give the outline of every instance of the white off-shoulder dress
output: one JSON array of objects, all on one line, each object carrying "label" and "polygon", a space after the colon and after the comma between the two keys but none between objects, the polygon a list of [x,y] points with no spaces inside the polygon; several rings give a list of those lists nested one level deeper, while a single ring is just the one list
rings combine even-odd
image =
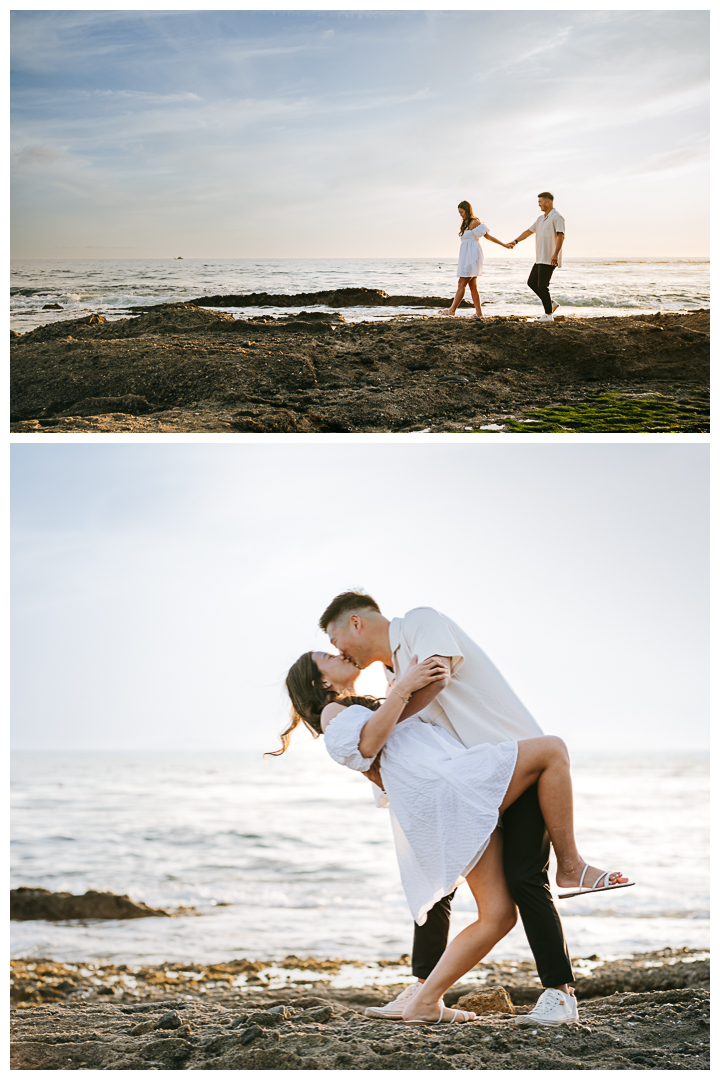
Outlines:
[{"label": "white off-shoulder dress", "polygon": [[[434,903],[454,890],[480,859],[498,822],[500,806],[515,769],[518,742],[508,741],[495,745],[487,743],[467,748],[442,728],[411,718],[398,724],[386,742],[380,762],[383,781],[388,800],[402,883],[415,923],[422,925]],[[325,730],[325,745],[333,760],[357,771],[366,772],[374,760],[363,758],[358,748],[362,729],[373,713],[362,705],[352,705],[333,718]]]},{"label": "white off-shoulder dress", "polygon": [[489,232],[489,228],[482,223],[472,229],[467,230],[462,234],[457,272],[457,277],[474,277],[481,276],[483,271],[483,252],[478,239]]}]

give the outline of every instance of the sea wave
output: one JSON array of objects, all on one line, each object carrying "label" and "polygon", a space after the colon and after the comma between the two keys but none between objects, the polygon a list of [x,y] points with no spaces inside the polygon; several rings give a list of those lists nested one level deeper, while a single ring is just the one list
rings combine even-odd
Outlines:
[{"label": "sea wave", "polygon": [[[456,259],[444,257],[433,259],[257,260],[78,260],[73,262],[31,260],[14,262],[11,272],[11,326],[21,332],[52,322],[97,312],[113,319],[131,313],[133,308],[167,302],[183,302],[199,296],[258,293],[291,295],[349,288],[381,289],[393,296],[445,296],[450,300],[456,290]],[[561,305],[586,317],[657,310],[691,310],[709,305],[709,265],[707,260],[613,259],[566,259],[564,267],[554,275],[551,289]],[[537,315],[539,304],[525,284],[531,260],[512,257],[488,258],[479,284],[482,301],[497,315]],[[425,317],[429,310],[408,308],[378,309],[359,308],[342,312],[351,320],[397,316]],[[61,304],[63,311],[43,311],[46,303]]]}]

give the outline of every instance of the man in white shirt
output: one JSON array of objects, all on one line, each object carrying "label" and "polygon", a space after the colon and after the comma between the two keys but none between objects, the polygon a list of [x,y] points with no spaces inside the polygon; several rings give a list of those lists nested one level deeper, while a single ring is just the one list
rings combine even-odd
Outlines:
[{"label": "man in white shirt", "polygon": [[[335,647],[361,669],[378,660],[384,663],[389,680],[399,677],[415,654],[421,662],[433,655],[445,661],[449,678],[417,692],[423,703],[418,718],[442,727],[466,746],[539,736],[543,731],[480,647],[453,621],[431,608],[414,608],[401,619],[386,620],[375,601],[364,593],[348,592],[335,597],[319,621]],[[502,814],[504,866],[507,883],[520,913],[544,991],[533,1012],[517,1021],[552,1025],[578,1021],[577,1005],[571,986],[573,975],[561,924],[550,893],[547,871],[550,845],[538,801],[536,784],[531,787]],[[400,1017],[409,997],[430,973],[447,946],[452,895],[444,897],[429,911],[424,926],[415,925],[412,964],[417,983],[383,1008],[367,1010],[371,1015],[393,1019]]]},{"label": "man in white shirt", "polygon": [[536,320],[553,322],[553,314],[559,305],[552,301],[549,292],[549,285],[554,269],[562,265],[561,251],[565,236],[565,220],[553,207],[554,197],[550,192],[542,192],[538,197],[538,203],[542,212],[535,222],[510,244],[512,248],[535,232],[536,240],[536,260],[527,282],[528,286],[537,294],[543,304],[544,314]]}]

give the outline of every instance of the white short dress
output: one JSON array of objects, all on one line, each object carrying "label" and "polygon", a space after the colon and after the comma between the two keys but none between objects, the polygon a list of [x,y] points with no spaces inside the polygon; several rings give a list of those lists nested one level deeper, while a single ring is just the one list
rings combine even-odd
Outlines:
[{"label": "white short dress", "polygon": [[489,228],[481,223],[473,229],[466,230],[462,235],[457,272],[457,277],[476,277],[482,275],[483,267],[483,252],[478,239],[489,232]]},{"label": "white short dress", "polygon": [[[435,903],[455,889],[482,856],[498,823],[499,809],[516,766],[517,741],[508,741],[495,745],[487,743],[467,748],[443,729],[412,717],[398,724],[385,744],[380,762],[384,787],[387,794],[402,883],[415,922],[421,926]],[[359,746],[362,729],[373,713],[362,705],[352,705],[334,717],[325,730],[325,745],[333,760],[357,771],[368,771],[373,761],[362,757]]]}]

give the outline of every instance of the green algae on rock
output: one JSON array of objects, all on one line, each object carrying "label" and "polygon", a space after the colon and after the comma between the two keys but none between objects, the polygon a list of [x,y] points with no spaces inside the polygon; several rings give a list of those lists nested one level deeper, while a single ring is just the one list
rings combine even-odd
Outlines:
[{"label": "green algae on rock", "polygon": [[584,432],[689,433],[705,433],[710,431],[710,414],[709,391],[697,391],[692,395],[675,399],[650,394],[634,396],[613,391],[594,398],[569,404],[529,410],[524,415],[525,419],[509,418],[504,420],[505,431],[525,433],[561,432],[578,433]]}]

